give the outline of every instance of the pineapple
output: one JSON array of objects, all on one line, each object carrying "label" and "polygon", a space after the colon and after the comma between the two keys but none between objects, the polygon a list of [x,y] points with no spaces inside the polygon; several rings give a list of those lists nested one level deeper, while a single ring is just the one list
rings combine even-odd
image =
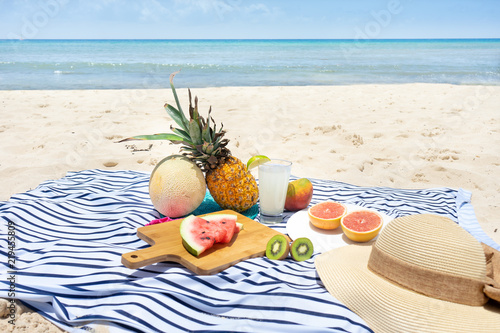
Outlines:
[{"label": "pineapple", "polygon": [[195,96],[193,108],[191,94],[189,88],[189,121],[185,116],[180,105],[173,82],[173,78],[178,72],[170,75],[170,84],[176,102],[177,108],[167,103],[164,108],[180,128],[169,127],[173,133],[165,133],[150,135],[142,135],[122,140],[169,140],[174,143],[183,145],[180,149],[182,153],[198,165],[205,174],[207,186],[213,198],[222,209],[230,209],[240,212],[252,207],[258,201],[258,188],[254,177],[247,169],[245,163],[233,156],[227,146],[229,140],[224,138],[225,132],[222,125],[219,131],[211,115],[211,108],[210,106],[206,120],[198,114],[198,100]]},{"label": "pineapple", "polygon": [[243,211],[251,207],[257,202],[258,196],[258,190],[256,182],[252,174],[247,169],[245,165],[237,157],[229,156],[224,162],[214,169],[208,170],[205,177],[208,189],[216,202],[224,209],[230,209],[238,211]]}]

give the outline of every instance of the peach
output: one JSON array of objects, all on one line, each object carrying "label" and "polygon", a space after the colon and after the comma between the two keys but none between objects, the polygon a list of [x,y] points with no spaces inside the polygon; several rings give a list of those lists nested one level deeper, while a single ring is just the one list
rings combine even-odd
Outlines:
[{"label": "peach", "polygon": [[297,211],[306,208],[309,204],[312,198],[313,192],[313,186],[309,179],[305,178],[301,178],[290,182],[288,186],[285,204],[285,209],[291,211]]}]

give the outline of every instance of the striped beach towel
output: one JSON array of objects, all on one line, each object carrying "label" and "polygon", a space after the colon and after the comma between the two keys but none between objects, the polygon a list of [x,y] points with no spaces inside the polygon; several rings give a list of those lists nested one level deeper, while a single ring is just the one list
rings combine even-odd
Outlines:
[{"label": "striped beach towel", "polygon": [[[15,195],[8,201],[0,202],[1,242],[1,297],[18,299],[63,329],[73,332],[85,332],[92,331],[103,325],[111,332],[372,332],[365,322],[327,292],[315,271],[314,257],[302,263],[291,260],[271,261],[264,257],[246,260],[213,276],[198,276],[176,263],[164,262],[133,270],[121,265],[121,254],[149,246],[136,236],[136,229],[159,217],[149,200],[148,189],[149,174],[132,171],[87,170],[68,173],[66,177],[55,181],[46,181],[34,190]],[[350,203],[378,210],[393,217],[419,213],[432,213],[450,217],[481,241],[500,249],[481,229],[475,218],[468,191],[445,188],[410,190],[376,187],[361,187],[333,181],[312,179],[314,190],[313,203],[328,199]],[[287,212],[285,222],[272,227],[286,233],[286,219],[292,215]]]}]

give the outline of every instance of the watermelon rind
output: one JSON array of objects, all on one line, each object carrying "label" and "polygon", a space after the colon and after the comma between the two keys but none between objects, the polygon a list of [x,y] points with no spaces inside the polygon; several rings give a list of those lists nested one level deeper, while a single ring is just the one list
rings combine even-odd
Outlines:
[{"label": "watermelon rind", "polygon": [[203,250],[196,249],[191,246],[188,242],[183,239],[182,242],[183,245],[187,251],[191,254],[195,256],[199,256],[203,251]]}]

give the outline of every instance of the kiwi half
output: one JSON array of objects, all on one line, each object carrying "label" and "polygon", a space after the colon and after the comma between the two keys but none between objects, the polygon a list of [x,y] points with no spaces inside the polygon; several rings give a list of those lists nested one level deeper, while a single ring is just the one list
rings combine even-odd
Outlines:
[{"label": "kiwi half", "polygon": [[309,259],[312,255],[314,251],[313,245],[311,241],[307,238],[305,237],[301,237],[303,238],[298,238],[294,241],[293,242],[290,248],[290,252],[293,258],[297,261],[303,261]]},{"label": "kiwi half", "polygon": [[270,239],[267,244],[266,249],[266,255],[269,259],[274,260],[281,260],[287,257],[289,253],[289,242],[283,234],[277,234]]}]

